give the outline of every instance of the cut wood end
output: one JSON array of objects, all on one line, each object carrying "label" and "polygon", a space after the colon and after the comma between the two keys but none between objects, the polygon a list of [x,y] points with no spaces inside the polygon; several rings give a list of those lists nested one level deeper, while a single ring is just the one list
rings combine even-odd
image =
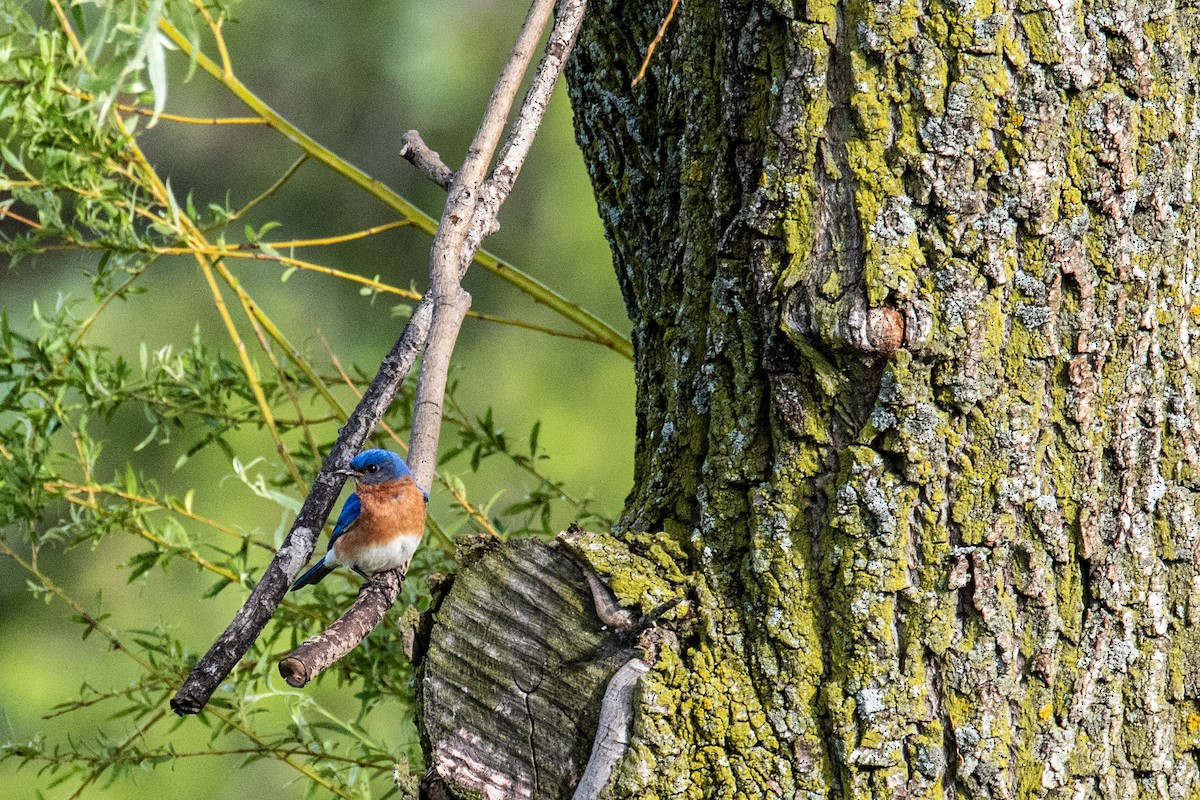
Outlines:
[{"label": "cut wood end", "polygon": [[302,660],[290,656],[281,660],[279,664],[279,672],[288,684],[294,688],[302,688],[309,682],[310,678],[307,667]]}]

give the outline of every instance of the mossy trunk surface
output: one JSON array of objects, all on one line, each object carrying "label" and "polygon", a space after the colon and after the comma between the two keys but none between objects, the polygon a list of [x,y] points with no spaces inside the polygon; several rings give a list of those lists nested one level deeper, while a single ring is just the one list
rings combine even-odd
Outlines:
[{"label": "mossy trunk surface", "polygon": [[1196,235],[1198,11],[1172,4],[1038,0],[954,2],[682,2],[640,85],[629,88],[669,4],[593,0],[569,76],[578,129],[634,327],[638,384],[636,477],[621,529],[585,553],[622,600],[645,611],[681,591],[691,598],[690,616],[677,624],[678,648],[661,647],[636,696],[630,749],[614,771],[613,797],[1200,797],[1200,636],[1197,403],[1192,341],[1200,309]]}]

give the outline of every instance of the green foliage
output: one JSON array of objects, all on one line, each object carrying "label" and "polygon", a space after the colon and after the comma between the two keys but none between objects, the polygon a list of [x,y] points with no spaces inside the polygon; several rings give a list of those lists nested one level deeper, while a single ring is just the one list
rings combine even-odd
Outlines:
[{"label": "green foliage", "polygon": [[[238,209],[179,197],[140,148],[147,127],[165,118],[167,24],[193,44],[222,52],[227,8],[209,3],[49,3],[43,17],[22,3],[0,0],[0,235],[13,264],[33,265],[67,252],[84,262],[91,297],[61,300],[51,309],[34,306],[32,328],[23,330],[0,311],[0,555],[20,570],[31,592],[77,625],[83,638],[99,637],[128,662],[134,677],[121,686],[82,684],[76,697],[58,704],[49,717],[105,710],[109,723],[53,743],[41,735],[0,744],[0,760],[39,771],[48,789],[64,783],[76,790],[133,779],[145,770],[199,757],[226,759],[231,769],[269,758],[294,770],[314,795],[349,797],[393,796],[408,792],[421,755],[410,724],[401,739],[385,740],[372,729],[397,709],[412,716],[412,672],[403,650],[401,626],[386,623],[328,674],[359,703],[352,719],[326,708],[311,693],[290,690],[275,673],[278,655],[327,626],[354,598],[355,583],[333,579],[286,599],[271,625],[197,720],[176,721],[166,703],[198,655],[187,647],[186,623],[162,624],[149,608],[140,627],[117,627],[99,595],[88,599],[55,576],[57,563],[72,548],[92,548],[99,567],[118,569],[131,584],[161,573],[200,573],[204,584],[191,600],[196,616],[224,614],[230,594],[244,595],[263,571],[352,403],[374,372],[371,366],[343,366],[331,347],[320,356],[295,348],[228,267],[241,258],[283,267],[281,281],[300,269],[358,283],[369,296],[412,292],[292,256],[293,244],[268,241],[275,222],[237,224],[258,201]],[[610,523],[545,472],[539,423],[513,441],[487,409],[481,416],[459,407],[452,391],[445,422],[456,439],[442,460],[427,539],[411,567],[402,602],[420,608],[429,602],[423,576],[452,569],[452,535],[547,535],[563,515],[603,527]],[[183,264],[189,271],[176,292],[206,299],[193,318],[174,320],[176,330],[192,331],[185,344],[127,339],[118,346],[96,342],[95,332],[119,304],[138,304],[147,274]],[[469,499],[468,484],[485,463],[498,464],[525,493],[515,500],[499,492],[482,505]],[[178,486],[177,474],[144,469],[164,459],[177,471],[201,456],[228,465],[220,485]],[[413,384],[409,379],[372,444],[399,449],[408,431]],[[273,537],[235,517],[221,499],[234,486],[247,489],[262,516],[281,519]],[[137,431],[129,452],[104,452],[115,431]],[[293,167],[266,194],[285,190]],[[102,561],[118,549],[126,554],[117,565]],[[227,338],[213,343],[215,325]]]}]

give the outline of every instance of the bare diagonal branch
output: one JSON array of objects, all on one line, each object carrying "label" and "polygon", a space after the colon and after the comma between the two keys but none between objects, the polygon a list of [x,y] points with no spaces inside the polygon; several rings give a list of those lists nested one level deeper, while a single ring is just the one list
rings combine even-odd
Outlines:
[{"label": "bare diagonal branch", "polygon": [[409,461],[418,485],[429,488],[436,465],[436,454],[450,357],[463,319],[470,304],[470,296],[461,288],[461,278],[479,246],[477,242],[468,252],[464,248],[481,200],[484,178],[497,148],[522,79],[553,10],[555,0],[534,0],[511,53],[494,88],[481,123],[461,168],[455,173],[431,251],[430,264],[431,294],[434,300],[433,321],[419,381],[414,412]]}]

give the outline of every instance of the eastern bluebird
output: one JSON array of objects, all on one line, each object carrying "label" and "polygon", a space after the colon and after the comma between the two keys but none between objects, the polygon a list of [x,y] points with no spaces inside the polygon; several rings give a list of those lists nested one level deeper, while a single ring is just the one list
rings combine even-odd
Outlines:
[{"label": "eastern bluebird", "polygon": [[407,463],[397,454],[381,449],[369,449],[356,456],[350,463],[350,469],[340,472],[355,479],[356,491],[347,498],[333,530],[327,552],[321,560],[295,581],[291,590],[319,582],[338,565],[349,567],[364,577],[390,569],[407,566],[421,539],[424,529],[428,494],[416,484]]}]

